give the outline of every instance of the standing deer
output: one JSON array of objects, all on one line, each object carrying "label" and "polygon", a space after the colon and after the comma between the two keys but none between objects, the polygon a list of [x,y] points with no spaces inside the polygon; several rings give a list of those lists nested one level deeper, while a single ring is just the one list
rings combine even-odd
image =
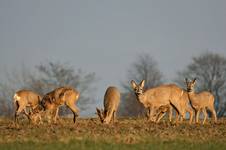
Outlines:
[{"label": "standing deer", "polygon": [[195,87],[196,79],[195,79],[192,81],[188,81],[187,77],[185,80],[187,86],[188,96],[191,102],[192,106],[195,110],[195,120],[197,124],[199,121],[199,117],[200,111],[202,111],[204,115],[204,118],[202,124],[206,124],[205,123],[207,116],[207,114],[206,109],[207,109],[212,112],[212,117],[213,117],[215,122],[217,122],[217,118],[214,106],[214,97],[210,92],[204,91],[199,93],[195,93]]},{"label": "standing deer", "polygon": [[105,93],[104,98],[104,111],[97,108],[96,109],[96,110],[101,122],[107,124],[109,124],[112,119],[113,121],[113,123],[116,116],[116,114],[120,101],[120,94],[119,90],[115,87],[111,87],[113,86],[109,87],[108,87]]},{"label": "standing deer", "polygon": [[28,107],[32,109],[30,110],[34,110],[37,106],[38,107],[41,101],[42,97],[38,94],[30,90],[21,90],[17,91],[14,95],[13,100],[14,98],[14,104],[16,109],[14,117],[15,117],[15,123],[19,122],[18,121],[18,115],[23,112],[28,118],[30,120],[29,114],[26,109]]},{"label": "standing deer", "polygon": [[[189,124],[191,124],[193,119],[193,110],[191,106],[190,105],[189,97],[188,96],[188,92],[184,90],[183,91],[183,95],[181,96],[181,100],[179,102],[181,107],[186,109],[184,110],[189,113]],[[158,123],[162,118],[165,114],[167,111],[169,114],[169,119],[171,123],[172,114],[173,112],[172,113],[173,107],[170,105],[166,105],[168,106],[161,106],[156,114],[156,122]],[[176,122],[178,122],[179,118],[180,117],[181,121],[184,119],[180,116],[179,117],[179,115],[177,111],[176,112]]]},{"label": "standing deer", "polygon": [[59,107],[63,105],[65,105],[72,111],[74,116],[73,119],[74,124],[76,120],[76,118],[78,115],[79,110],[76,105],[75,103],[76,103],[80,95],[78,91],[70,87],[60,87],[46,94],[43,98],[41,102],[41,103],[44,108],[44,110],[49,110],[53,111],[54,115],[54,121],[56,124],[56,120],[58,116]]},{"label": "standing deer", "polygon": [[183,90],[176,85],[175,84],[171,84],[161,85],[157,87],[146,90],[148,91],[143,92],[144,84],[145,84],[145,80],[142,80],[140,84],[136,84],[135,81],[132,80],[131,82],[131,86],[135,93],[139,102],[140,102],[145,106],[143,107],[148,108],[149,112],[149,120],[154,121],[153,118],[153,117],[155,110],[156,110],[162,106],[166,106],[171,105],[176,108],[176,110],[184,119],[185,117],[185,112],[184,108],[180,105],[181,97],[183,94]]}]

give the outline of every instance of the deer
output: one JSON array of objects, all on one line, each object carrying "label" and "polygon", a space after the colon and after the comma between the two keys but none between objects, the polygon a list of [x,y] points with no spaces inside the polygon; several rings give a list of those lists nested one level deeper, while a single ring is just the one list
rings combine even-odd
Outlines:
[{"label": "deer", "polygon": [[77,106],[76,107],[76,102],[78,101],[80,94],[77,90],[71,87],[60,87],[44,95],[43,99],[41,100],[41,104],[44,108],[44,110],[52,111],[54,115],[54,122],[55,124],[58,116],[59,107],[65,105],[72,111],[73,115],[73,122],[75,123],[78,116],[79,110]]},{"label": "deer", "polygon": [[14,119],[15,123],[18,123],[18,118],[19,114],[20,114],[23,112],[28,118],[30,122],[30,118],[29,114],[26,109],[28,107],[32,109],[30,110],[34,110],[37,106],[38,107],[41,101],[42,97],[41,95],[33,91],[29,90],[22,89],[24,90],[20,90],[15,93],[13,98],[14,100],[14,105],[16,110],[14,115]]},{"label": "deer", "polygon": [[185,118],[185,108],[184,108],[180,105],[181,97],[182,96],[184,91],[175,84],[170,84],[160,85],[156,87],[149,89],[144,92],[144,90],[145,80],[142,80],[138,85],[135,81],[131,80],[131,86],[136,96],[138,101],[143,104],[144,107],[148,109],[148,121],[152,121],[155,122],[155,120],[153,118],[155,111],[162,106],[170,106],[174,107],[183,118]]},{"label": "deer", "polygon": [[[163,118],[167,111],[169,116],[169,120],[171,123],[172,119],[172,114],[173,108],[169,103],[168,105],[164,105],[159,107],[153,115],[153,116],[150,120],[152,120],[154,122],[159,123],[159,121]],[[146,115],[147,118],[149,119],[150,109],[149,109]]]},{"label": "deer", "polygon": [[204,116],[202,124],[204,125],[208,115],[206,111],[207,110],[209,110],[212,114],[212,118],[213,118],[215,123],[217,122],[217,118],[216,113],[214,106],[214,95],[207,91],[203,91],[199,93],[196,93],[195,90],[196,78],[191,81],[188,81],[187,77],[185,80],[185,81],[187,88],[188,96],[192,106],[195,110],[195,122],[198,123],[199,123],[199,119],[200,111],[202,111]]},{"label": "deer", "polygon": [[[190,104],[190,102],[188,96],[188,92],[184,90],[183,91],[183,95],[181,96],[180,105],[183,108],[185,108],[185,111],[189,113],[189,124],[191,124],[193,120],[193,109]],[[158,110],[155,116],[156,117],[155,119],[157,123],[163,118],[166,112],[170,113],[169,114],[169,119],[171,123],[172,118],[173,108],[171,105],[167,105],[165,106],[161,106]],[[179,118],[180,117],[180,121],[183,121],[183,118],[181,116],[179,116],[178,112],[176,110],[176,123],[178,122]]]},{"label": "deer", "polygon": [[118,89],[115,87],[111,86],[109,87],[108,87],[105,93],[104,98],[104,110],[96,108],[97,114],[98,115],[101,122],[101,123],[105,124],[109,124],[112,119],[113,124],[116,116],[116,114],[120,101],[120,93]]},{"label": "deer", "polygon": [[43,122],[42,121],[42,117],[44,113],[43,107],[40,105],[33,110],[34,111],[29,112],[29,117],[32,123],[35,124],[42,124]]}]

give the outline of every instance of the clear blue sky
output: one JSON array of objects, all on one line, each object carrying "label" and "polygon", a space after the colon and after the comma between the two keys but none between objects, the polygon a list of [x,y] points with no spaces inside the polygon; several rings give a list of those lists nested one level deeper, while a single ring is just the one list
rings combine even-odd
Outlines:
[{"label": "clear blue sky", "polygon": [[4,0],[0,0],[0,77],[3,78],[3,74],[5,68],[11,69],[19,66],[20,67],[22,63],[29,67],[48,61],[55,61],[66,62],[72,65],[75,69],[80,68],[88,72],[95,72],[100,79],[98,85],[97,98],[101,100],[105,89],[108,85],[114,85],[119,86],[121,81],[126,79],[126,73],[131,63],[135,61],[138,54],[144,52],[150,54],[158,63],[160,69],[164,74],[169,82],[175,75],[177,71],[182,69],[190,62],[192,57],[197,55],[207,50],[214,51],[226,56],[226,0],[120,0],[114,0],[110,1],[98,0]]}]

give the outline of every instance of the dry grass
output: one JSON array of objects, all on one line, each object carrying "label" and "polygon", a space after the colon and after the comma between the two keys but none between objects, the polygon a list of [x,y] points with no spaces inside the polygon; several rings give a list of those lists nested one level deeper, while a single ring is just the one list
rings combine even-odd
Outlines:
[{"label": "dry grass", "polygon": [[[72,144],[84,142],[82,143],[84,144],[75,146],[81,148],[88,148],[87,145],[91,145],[91,148],[95,148],[92,145],[96,145],[98,150],[100,147],[109,146],[116,147],[120,145],[125,145],[125,149],[130,145],[138,146],[140,148],[146,145],[154,146],[165,146],[174,144],[178,149],[178,144],[190,146],[202,145],[214,148],[218,148],[213,146],[220,146],[221,148],[226,147],[226,119],[219,119],[218,124],[208,124],[204,126],[202,125],[189,125],[187,121],[179,125],[171,124],[167,121],[163,121],[158,124],[150,123],[141,118],[121,118],[113,125],[103,125],[97,118],[83,119],[78,119],[75,125],[73,124],[72,119],[61,119],[58,124],[49,124],[45,123],[41,125],[32,125],[27,123],[26,121],[22,122],[20,126],[15,126],[12,120],[1,118],[0,121],[0,149],[5,148],[9,148],[19,144],[23,147],[30,143],[37,146],[49,144],[56,145],[59,143],[65,145],[72,143]],[[51,145],[50,148],[46,148],[51,150]]]}]

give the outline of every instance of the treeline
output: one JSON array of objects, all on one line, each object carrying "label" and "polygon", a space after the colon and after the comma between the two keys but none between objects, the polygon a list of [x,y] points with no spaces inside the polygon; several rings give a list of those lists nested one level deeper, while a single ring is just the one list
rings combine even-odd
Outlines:
[{"label": "treeline", "polygon": [[[80,90],[81,96],[78,102],[78,105],[81,111],[88,109],[95,101],[92,95],[96,88],[95,84],[97,80],[95,73],[88,73],[84,72],[80,69],[75,70],[74,68],[67,64],[63,64],[58,62],[49,62],[49,63],[38,65],[32,70],[26,69],[26,67],[22,67],[18,69],[13,70],[6,74],[7,80],[0,82],[0,115],[11,116],[14,110],[13,109],[12,98],[14,93],[19,89],[30,89],[42,94],[44,94],[60,86],[68,85]],[[219,54],[211,52],[205,52],[198,56],[193,57],[190,63],[184,69],[177,72],[177,74],[173,80],[181,87],[185,88],[184,78],[197,78],[197,91],[208,90],[214,94],[215,98],[215,107],[219,118],[226,114],[226,58]],[[139,83],[143,78],[146,82],[145,89],[151,88],[164,83],[164,76],[159,69],[156,61],[148,54],[145,53],[138,56],[138,57],[128,70],[126,80],[121,83],[123,88],[121,102],[119,110],[119,115],[124,116],[136,116],[143,115],[145,110],[141,104],[137,100],[129,84],[132,79]],[[68,113],[67,109],[63,108],[60,110],[60,114],[66,114]]]},{"label": "treeline", "polygon": [[[81,111],[88,109],[89,105],[90,104],[94,103],[94,99],[92,97],[93,92],[95,87],[95,83],[97,79],[95,73],[85,73],[80,69],[76,70],[68,64],[65,64],[57,62],[50,62],[48,63],[39,65],[34,68],[34,70],[30,70],[23,66],[21,68],[13,70],[7,73],[6,74],[6,78],[5,82],[0,83],[0,115],[8,116],[12,115],[14,110],[13,105],[13,96],[16,91],[20,89],[29,89],[34,91],[42,95],[49,92],[58,87],[65,86],[71,86],[77,89],[80,93],[80,97],[78,103],[78,105]],[[61,114],[67,114],[71,112],[62,107],[59,112]]]}]

